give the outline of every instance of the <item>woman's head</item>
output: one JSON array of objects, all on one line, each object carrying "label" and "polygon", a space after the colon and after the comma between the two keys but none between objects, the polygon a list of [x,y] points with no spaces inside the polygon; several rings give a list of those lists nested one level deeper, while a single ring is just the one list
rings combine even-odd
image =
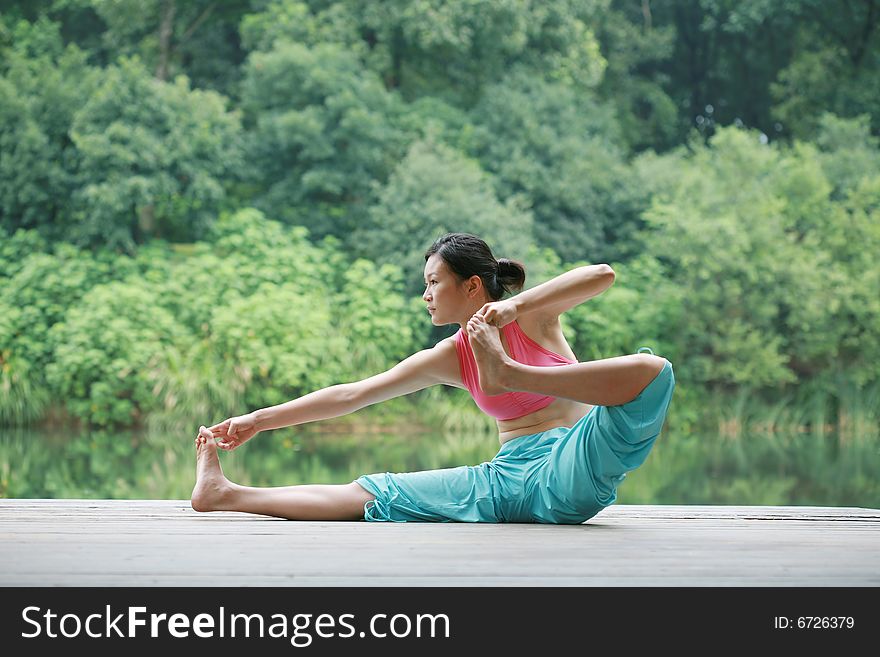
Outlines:
[{"label": "woman's head", "polygon": [[[448,306],[455,300],[452,295],[453,289],[459,296],[458,301],[483,303],[499,300],[512,291],[521,289],[525,281],[525,268],[521,263],[504,258],[496,259],[485,241],[474,235],[466,233],[450,233],[439,238],[427,250],[425,256],[426,291],[423,296],[430,306],[442,311],[443,316],[449,317],[454,308]],[[432,314],[436,323],[450,323],[454,320],[442,322],[437,314]],[[439,302],[432,306],[432,302],[444,301],[445,308],[439,309]],[[446,287],[441,280],[444,276],[448,279]]]}]

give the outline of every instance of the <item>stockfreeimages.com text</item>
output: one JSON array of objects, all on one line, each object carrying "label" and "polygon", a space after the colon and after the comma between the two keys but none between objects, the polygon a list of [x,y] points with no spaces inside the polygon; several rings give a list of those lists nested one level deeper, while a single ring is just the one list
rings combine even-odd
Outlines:
[{"label": "stockfreeimages.com text", "polygon": [[21,618],[28,626],[21,634],[22,638],[55,637],[71,638],[86,636],[92,638],[121,638],[162,637],[185,638],[192,636],[203,638],[287,638],[294,647],[308,647],[315,638],[352,638],[356,637],[395,638],[417,637],[422,638],[450,638],[450,621],[446,614],[373,614],[364,628],[358,631],[355,615],[346,613],[336,615],[304,613],[292,614],[230,613],[222,606],[215,614],[199,613],[192,617],[184,613],[149,613],[146,607],[132,605],[119,614],[113,611],[108,604],[102,612],[83,615],[72,613],[61,614],[35,606],[24,607]]}]

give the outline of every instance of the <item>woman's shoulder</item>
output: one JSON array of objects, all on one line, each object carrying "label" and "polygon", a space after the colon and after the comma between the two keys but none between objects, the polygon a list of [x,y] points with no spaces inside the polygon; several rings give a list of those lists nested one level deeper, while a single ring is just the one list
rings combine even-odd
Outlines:
[{"label": "woman's shoulder", "polygon": [[559,326],[558,317],[553,321],[548,316],[535,313],[521,313],[511,324],[516,324],[520,330],[533,340],[541,343],[541,339],[556,333],[554,325]]},{"label": "woman's shoulder", "polygon": [[438,352],[450,352],[454,353],[456,348],[456,343],[459,339],[458,336],[461,332],[460,328],[456,333],[439,341],[434,345],[434,349],[438,350]]},{"label": "woman's shoulder", "polygon": [[434,361],[439,369],[443,372],[446,384],[464,388],[461,378],[459,361],[458,348],[456,344],[459,331],[452,335],[437,342],[431,350],[435,355]]},{"label": "woman's shoulder", "polygon": [[525,336],[545,349],[557,354],[576,361],[577,359],[564,334],[558,317],[550,317],[534,313],[523,313],[511,324],[517,324],[520,330]]}]

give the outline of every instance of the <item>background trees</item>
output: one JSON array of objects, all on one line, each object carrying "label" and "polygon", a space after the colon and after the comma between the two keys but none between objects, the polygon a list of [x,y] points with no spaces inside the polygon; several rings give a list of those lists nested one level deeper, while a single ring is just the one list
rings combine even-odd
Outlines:
[{"label": "background trees", "polygon": [[880,270],[877,265],[880,185],[878,13],[875,0],[773,2],[572,0],[562,2],[397,0],[380,3],[320,0],[228,2],[43,0],[0,4],[0,422],[48,419],[58,408],[90,424],[124,424],[272,403],[323,385],[372,373],[437,340],[419,302],[424,248],[444,231],[465,230],[486,236],[499,256],[519,258],[529,266],[529,286],[578,263],[610,262],[619,274],[616,287],[565,317],[565,328],[581,358],[603,357],[653,344],[674,359],[683,385],[723,398],[754,388],[770,400],[811,388],[834,392],[844,380],[866,391],[877,383]]}]

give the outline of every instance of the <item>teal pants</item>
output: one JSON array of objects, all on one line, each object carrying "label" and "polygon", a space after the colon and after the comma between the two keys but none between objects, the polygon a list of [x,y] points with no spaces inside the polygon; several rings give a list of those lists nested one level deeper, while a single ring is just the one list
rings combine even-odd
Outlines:
[{"label": "teal pants", "polygon": [[616,501],[618,486],[628,472],[643,464],[663,426],[675,384],[672,365],[667,361],[661,371],[634,400],[620,406],[596,406],[570,428],[560,427],[543,432],[519,437],[504,443],[493,460],[478,465],[409,473],[381,473],[361,476],[355,481],[376,498],[365,503],[365,519],[369,521],[498,522],[575,524],[584,522]]}]

